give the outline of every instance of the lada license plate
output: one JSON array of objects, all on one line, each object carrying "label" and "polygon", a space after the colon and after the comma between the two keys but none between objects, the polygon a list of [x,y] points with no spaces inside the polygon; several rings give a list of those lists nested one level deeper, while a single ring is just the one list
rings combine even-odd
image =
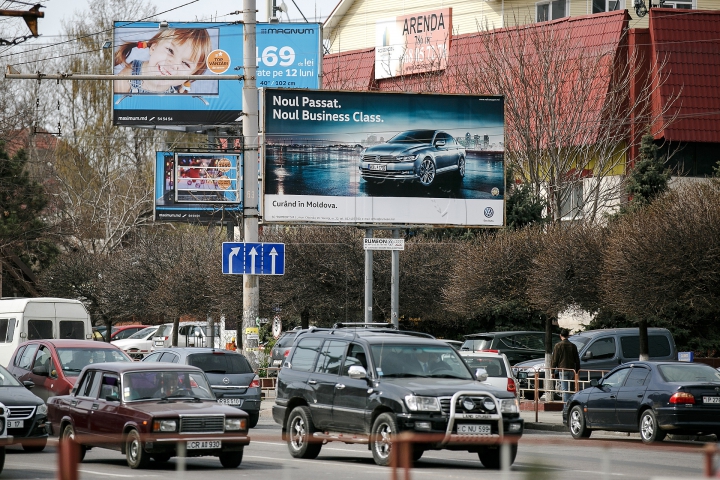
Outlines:
[{"label": "lada license plate", "polygon": [[458,434],[491,434],[491,426],[487,424],[459,424],[457,427]]},{"label": "lada license plate", "polygon": [[219,401],[218,402],[222,404],[235,405],[240,405],[243,403],[243,399],[237,398],[221,398],[217,400]]},{"label": "lada license plate", "polygon": [[386,171],[387,169],[387,165],[383,164],[370,164],[369,167],[370,170],[377,171]]},{"label": "lada license plate", "polygon": [[703,403],[707,403],[720,404],[720,396],[711,396],[713,397],[704,396],[703,399]]},{"label": "lada license plate", "polygon": [[221,448],[223,442],[219,441],[187,441],[187,450],[204,449],[216,449]]},{"label": "lada license plate", "polygon": [[24,426],[24,421],[22,420],[8,420],[7,424],[7,428],[23,428]]}]

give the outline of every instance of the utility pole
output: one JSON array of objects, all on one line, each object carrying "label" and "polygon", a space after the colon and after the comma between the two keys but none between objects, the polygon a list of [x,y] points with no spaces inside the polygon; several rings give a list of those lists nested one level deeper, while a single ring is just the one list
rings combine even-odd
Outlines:
[{"label": "utility pole", "polygon": [[[242,93],[242,101],[243,115],[242,128],[244,139],[243,167],[244,187],[243,221],[244,233],[244,242],[258,242],[258,122],[258,93],[256,83],[257,60],[256,55],[256,0],[243,0],[243,22],[244,26],[243,51],[244,83]],[[243,275],[243,308],[242,331],[242,345],[245,350],[248,344],[246,329],[256,326],[255,320],[259,315],[259,283],[257,275]],[[246,351],[246,356],[253,366],[258,366],[257,351],[251,355]]]}]

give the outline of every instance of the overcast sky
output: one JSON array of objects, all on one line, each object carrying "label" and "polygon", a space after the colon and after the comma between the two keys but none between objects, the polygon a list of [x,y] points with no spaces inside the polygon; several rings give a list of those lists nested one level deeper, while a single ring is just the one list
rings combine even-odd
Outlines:
[{"label": "overcast sky", "polygon": [[[192,0],[146,0],[156,6],[158,12],[166,11],[179,7],[171,12],[159,15],[160,18],[169,21],[229,21],[241,19],[241,15],[227,15],[233,11],[242,10],[242,0],[198,0],[191,4]],[[45,0],[40,3],[46,7],[40,10],[45,13],[44,18],[38,20],[39,31],[48,40],[61,32],[63,20],[68,21],[75,12],[87,11],[87,0]],[[304,21],[300,10],[310,22],[325,20],[339,0],[295,0],[297,7],[293,4],[293,0],[276,0],[278,6],[284,1],[287,5],[289,18],[293,21]],[[8,0],[2,0],[0,4],[5,8],[20,10],[30,9],[30,6]],[[267,4],[265,0],[256,0],[258,15],[258,21],[266,21],[265,13]],[[287,16],[283,12],[282,20],[287,21]],[[22,0],[28,3],[37,3],[31,0]],[[135,20],[127,18],[115,20]],[[179,6],[190,3],[184,7]]]}]

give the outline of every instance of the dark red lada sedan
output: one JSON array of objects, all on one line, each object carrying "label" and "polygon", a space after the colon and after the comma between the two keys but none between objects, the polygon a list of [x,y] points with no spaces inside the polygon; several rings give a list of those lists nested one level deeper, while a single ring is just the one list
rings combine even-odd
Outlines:
[{"label": "dark red lada sedan", "polygon": [[172,456],[217,456],[224,468],[236,468],[241,464],[244,446],[249,444],[247,415],[244,411],[218,403],[202,370],[193,366],[161,363],[106,363],[86,366],[81,373],[78,382],[69,395],[52,397],[48,401],[48,419],[51,425],[52,434],[72,438],[81,446],[81,461],[87,449],[97,447],[117,450],[124,454],[130,468],[145,468],[150,461],[167,462]]}]

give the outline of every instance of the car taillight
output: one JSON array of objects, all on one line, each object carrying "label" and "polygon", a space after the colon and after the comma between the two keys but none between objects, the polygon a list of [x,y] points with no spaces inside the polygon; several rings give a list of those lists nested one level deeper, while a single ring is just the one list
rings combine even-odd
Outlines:
[{"label": "car taillight", "polygon": [[283,356],[286,357],[289,355],[290,351],[289,347],[288,349],[285,350]]},{"label": "car taillight", "polygon": [[508,392],[517,393],[517,389],[515,381],[512,378],[508,378],[507,386],[507,390]]},{"label": "car taillight", "polygon": [[695,404],[695,399],[693,395],[689,393],[685,392],[679,392],[672,395],[669,400],[669,404]]},{"label": "car taillight", "polygon": [[498,353],[499,353],[499,350],[495,349],[483,349],[479,351],[483,352]]},{"label": "car taillight", "polygon": [[259,376],[256,375],[253,379],[248,388],[256,388],[260,387]]}]

